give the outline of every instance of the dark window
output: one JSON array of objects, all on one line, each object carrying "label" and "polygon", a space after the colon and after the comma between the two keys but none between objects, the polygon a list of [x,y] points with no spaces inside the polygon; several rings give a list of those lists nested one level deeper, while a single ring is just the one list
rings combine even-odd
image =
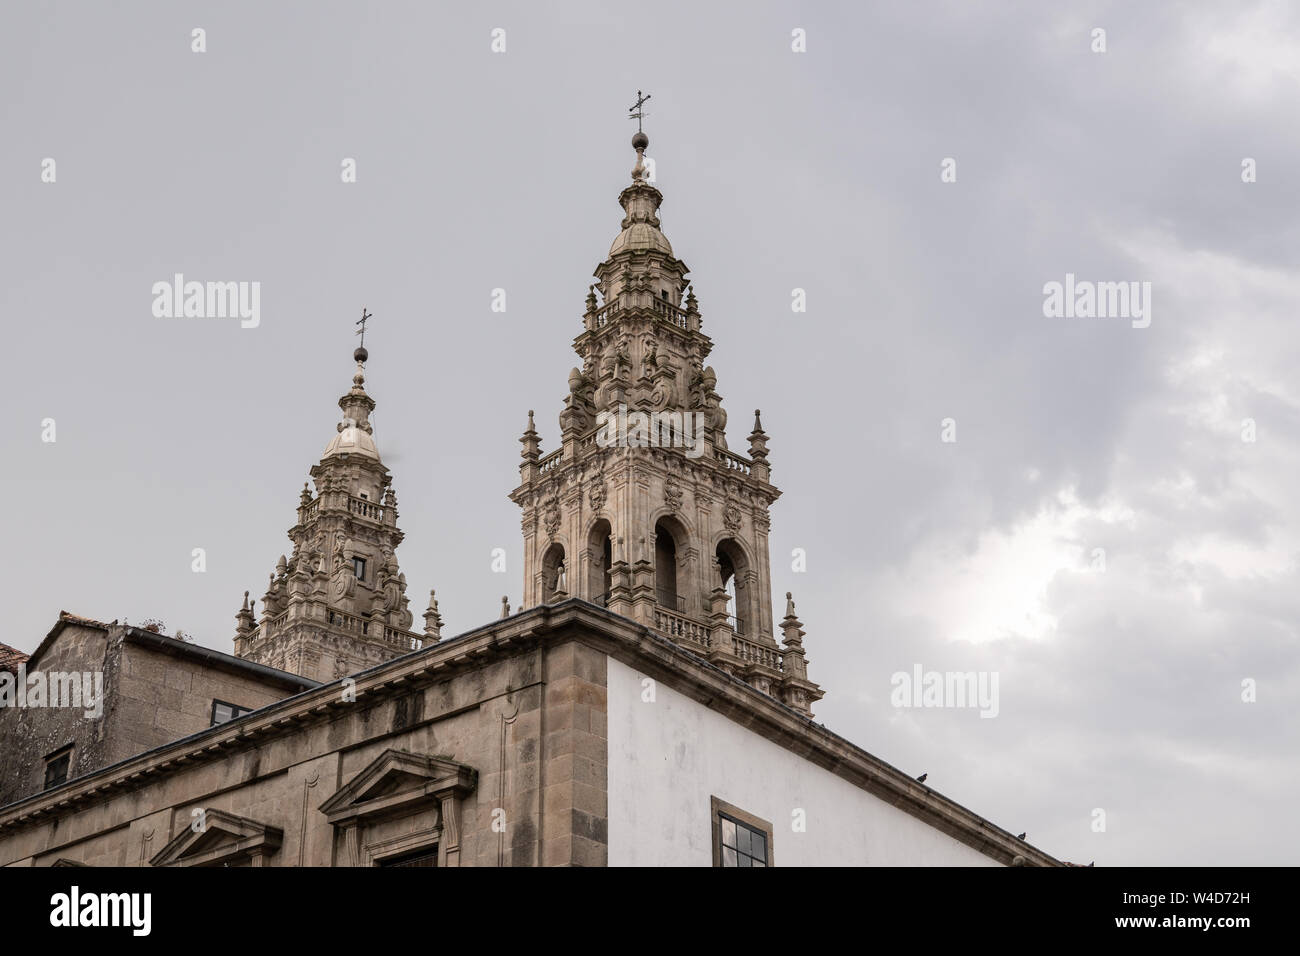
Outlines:
[{"label": "dark window", "polygon": [[424,847],[396,856],[380,859],[376,865],[382,867],[437,867],[438,849],[435,844],[434,846]]},{"label": "dark window", "polygon": [[365,581],[366,559],[359,557],[354,557],[353,559],[354,571],[357,579],[361,581]]},{"label": "dark window", "polygon": [[72,746],[69,745],[46,757],[46,763],[44,785],[44,789],[49,789],[64,783],[68,779],[71,765]]},{"label": "dark window", "polygon": [[721,867],[765,867],[767,863],[767,834],[759,830],[723,814],[720,819],[722,854]]},{"label": "dark window", "polygon": [[711,799],[713,816],[714,865],[720,867],[768,867],[772,865],[772,831],[771,824],[728,804],[715,797]]},{"label": "dark window", "polygon": [[243,707],[214,699],[213,704],[211,725],[215,726],[252,712],[253,708]]}]

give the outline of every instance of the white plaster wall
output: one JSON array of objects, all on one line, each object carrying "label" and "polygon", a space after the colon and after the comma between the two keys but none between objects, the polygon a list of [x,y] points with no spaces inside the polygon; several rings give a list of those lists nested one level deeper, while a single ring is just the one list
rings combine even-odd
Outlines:
[{"label": "white plaster wall", "polygon": [[[839,865],[997,866],[997,862],[840,778],[657,682],[654,703],[642,701],[642,675],[614,658],[608,658],[608,842],[610,866],[712,865],[711,795],[773,824],[773,859],[776,866]],[[792,813],[797,807],[806,811],[806,833],[792,832]]]}]

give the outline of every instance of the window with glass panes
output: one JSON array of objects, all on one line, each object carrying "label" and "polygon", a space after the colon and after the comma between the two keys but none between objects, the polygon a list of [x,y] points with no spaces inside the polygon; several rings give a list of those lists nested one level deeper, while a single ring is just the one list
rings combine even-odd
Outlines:
[{"label": "window with glass panes", "polygon": [[720,819],[722,860],[721,867],[765,867],[767,863],[767,837],[765,833],[723,814]]},{"label": "window with glass panes", "polygon": [[243,707],[219,700],[214,699],[211,720],[212,727],[252,712],[253,708]]},{"label": "window with glass panes", "polygon": [[768,867],[772,865],[772,828],[770,823],[725,802],[715,797],[711,797],[714,865],[722,867]]},{"label": "window with glass panes", "polygon": [[49,789],[65,782],[69,776],[72,745],[68,745],[46,757],[44,789]]}]

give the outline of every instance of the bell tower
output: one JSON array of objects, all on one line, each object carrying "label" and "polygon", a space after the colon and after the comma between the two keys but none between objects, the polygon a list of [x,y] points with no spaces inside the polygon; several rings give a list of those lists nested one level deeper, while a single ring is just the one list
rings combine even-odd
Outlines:
[{"label": "bell tower", "polygon": [[417,649],[439,638],[441,620],[432,592],[423,635],[413,632],[405,575],[400,571],[395,552],[404,537],[397,524],[397,500],[388,469],[381,461],[369,417],[377,405],[365,390],[364,365],[369,355],[363,345],[354,352],[356,368],[351,387],[338,401],[343,416],[319,463],[309,470],[315,486],[303,485],[294,526],[287,533],[293,545],[291,557],[280,556],[262,600],[262,614],[256,619],[247,591],[237,617],[236,656],[318,680],[331,681]]},{"label": "bell tower", "polygon": [[543,455],[531,410],[524,434],[519,486],[509,496],[521,508],[524,543],[524,608],[576,596],[638,621],[806,715],[823,691],[807,678],[801,627],[788,594],[781,645],[774,630],[769,555],[769,509],[781,493],[771,482],[766,434],[756,411],[746,457],[728,448],[726,415],[713,368],[704,364],[712,349],[685,266],[660,229],[661,192],[648,180],[644,154],[649,138],[640,131],[631,140],[637,156],[631,182],[617,197],[626,215],[586,297],[583,328],[572,344],[583,365],[572,369],[560,417],[561,447]]}]

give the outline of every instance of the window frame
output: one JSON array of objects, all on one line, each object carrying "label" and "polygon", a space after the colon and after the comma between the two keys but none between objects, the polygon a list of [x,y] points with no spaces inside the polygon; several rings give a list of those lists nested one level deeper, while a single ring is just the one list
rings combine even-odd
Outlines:
[{"label": "window frame", "polygon": [[[210,719],[210,727],[219,726],[232,721],[253,712],[257,708],[245,707],[226,701],[214,698],[212,704]],[[217,706],[223,706],[231,709],[231,716],[225,720],[218,722],[216,719]]]},{"label": "window frame", "polygon": [[765,837],[766,855],[765,867],[769,868],[775,865],[774,856],[773,828],[770,822],[749,813],[715,796],[711,796],[711,822],[713,857],[713,867],[722,869],[722,819],[726,818],[761,834]]},{"label": "window frame", "polygon": [[365,575],[367,562],[365,557],[354,555],[352,559],[354,574],[359,582],[365,583]]},{"label": "window frame", "polygon": [[[42,792],[57,788],[72,779],[74,743],[69,743],[47,754],[44,759],[44,771]],[[66,763],[63,776],[61,780],[51,783],[49,779],[50,770],[56,762],[66,758]]]}]

